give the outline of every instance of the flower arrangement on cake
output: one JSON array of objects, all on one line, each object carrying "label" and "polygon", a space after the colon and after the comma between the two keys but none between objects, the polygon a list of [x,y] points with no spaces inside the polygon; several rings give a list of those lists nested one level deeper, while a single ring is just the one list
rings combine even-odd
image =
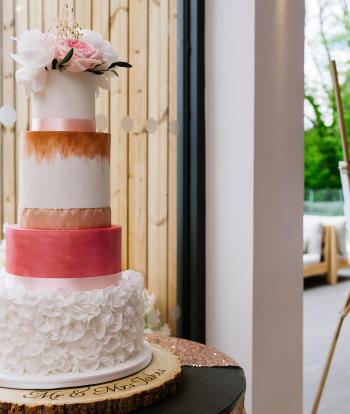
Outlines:
[{"label": "flower arrangement on cake", "polygon": [[45,87],[49,71],[54,70],[78,73],[87,71],[103,77],[105,81],[99,85],[108,87],[111,74],[118,76],[117,67],[123,67],[130,68],[131,66],[128,62],[120,61],[117,54],[109,41],[104,40],[100,34],[94,31],[87,29],[83,29],[75,22],[71,27],[66,21],[58,23],[53,32],[48,31],[44,33],[37,29],[28,30],[22,33],[19,37],[14,39],[17,43],[17,54],[12,54],[13,59],[22,66],[16,72],[16,78],[17,82],[25,87],[27,94],[40,92]]}]

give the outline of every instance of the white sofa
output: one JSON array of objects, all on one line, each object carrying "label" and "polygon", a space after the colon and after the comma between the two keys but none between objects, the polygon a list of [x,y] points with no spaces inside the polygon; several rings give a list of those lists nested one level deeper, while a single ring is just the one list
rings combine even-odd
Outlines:
[{"label": "white sofa", "polygon": [[346,221],[344,216],[337,216],[333,217],[327,216],[304,216],[304,250],[303,254],[304,270],[304,276],[307,277],[319,274],[325,274],[328,283],[333,284],[337,282],[337,278],[338,270],[345,267],[349,267],[346,240],[347,240]]}]

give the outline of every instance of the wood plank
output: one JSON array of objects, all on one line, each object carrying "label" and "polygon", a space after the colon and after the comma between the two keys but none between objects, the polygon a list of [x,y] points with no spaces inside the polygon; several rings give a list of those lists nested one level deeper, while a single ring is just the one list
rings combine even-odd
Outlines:
[{"label": "wood plank", "polygon": [[74,5],[75,7],[74,0],[57,0],[58,10],[58,16],[59,18],[63,18],[63,16],[73,16],[72,13],[73,10],[74,12]]},{"label": "wood plank", "polygon": [[[43,0],[29,0],[29,28],[32,29],[36,28],[42,30],[43,26]],[[30,126],[31,124],[31,100],[29,100],[29,116]]]},{"label": "wood plank", "polygon": [[[20,147],[19,142],[21,133],[29,129],[29,98],[26,96],[24,87],[15,83],[16,93],[16,109],[17,113],[16,130],[16,186],[17,190],[16,203],[16,211],[18,208],[18,204],[19,200],[18,198],[19,184],[19,159],[20,161],[19,152]],[[15,33],[17,38],[24,30],[28,29],[28,20],[29,16],[28,1],[26,0],[17,0],[16,5]]]},{"label": "wood plank", "polygon": [[[349,269],[341,271],[346,277],[340,277],[340,283],[332,286],[326,284],[323,276],[312,278],[305,280],[304,304],[304,413],[311,413],[312,407],[334,331],[339,317],[339,313],[343,306],[350,288]],[[344,323],[330,371],[318,414],[346,414],[349,410],[350,399],[348,393],[350,357],[348,350],[348,346],[350,339],[350,321],[348,316]]]},{"label": "wood plank", "polygon": [[[109,0],[93,0],[92,24],[93,30],[101,34],[105,40],[109,40],[109,12],[110,4]],[[96,100],[96,116],[103,114],[108,120],[108,125],[107,129],[100,132],[109,132],[109,91],[101,89],[100,88],[99,95]]]},{"label": "wood plank", "polygon": [[[128,114],[128,71],[124,69],[119,70],[119,79],[113,79],[110,96],[110,113],[109,115],[112,145],[111,146],[111,198],[112,222],[121,225],[123,230],[122,255],[122,264],[124,269],[127,268],[128,262],[127,252],[128,240],[128,134],[121,127],[121,120]],[[128,0],[111,0],[110,19],[110,40],[114,48],[118,53],[121,60],[128,60]]]},{"label": "wood plank", "polygon": [[91,0],[75,0],[74,6],[75,14],[75,19],[78,24],[83,28],[86,28],[91,29],[92,25],[92,5]]},{"label": "wood plank", "polygon": [[42,30],[43,28],[43,0],[29,0],[29,28],[32,29],[36,28]]},{"label": "wood plank", "polygon": [[169,122],[172,123],[172,130],[169,131],[168,142],[168,236],[167,244],[168,248],[168,322],[173,336],[176,336],[177,298],[177,135],[174,126],[177,121],[177,0],[169,0]]},{"label": "wood plank", "polygon": [[[146,337],[151,344],[152,359],[146,371],[136,372],[129,376],[104,383],[105,392],[100,396],[96,391],[97,387],[74,388],[70,389],[66,388],[47,391],[41,391],[1,388],[0,412],[10,414],[113,414],[131,412],[140,413],[150,412],[149,406],[169,397],[171,398],[183,381],[183,372],[180,359],[166,347],[158,344],[159,339],[154,335]],[[27,398],[31,395],[40,396],[40,398]],[[138,388],[133,392],[129,392],[132,387]],[[238,380],[234,378],[233,385]],[[173,407],[179,404],[173,402]],[[174,412],[174,407],[168,410]],[[242,375],[238,374],[243,382]],[[59,395],[59,398],[52,397]]]},{"label": "wood plank", "polygon": [[[4,235],[3,232],[3,204],[2,193],[1,189],[3,181],[3,166],[2,159],[3,161],[2,134],[2,126],[0,123],[0,187],[0,240],[2,240]],[[2,105],[2,100],[3,80],[3,66],[4,65],[0,64],[0,108]],[[2,7],[0,7],[0,20],[1,24],[0,35],[0,45],[2,45],[2,21],[3,23],[2,14]]]},{"label": "wood plank", "polygon": [[168,262],[167,236],[168,204],[167,198],[168,180],[168,1],[157,2],[149,1],[149,40],[148,87],[149,91],[148,98],[148,118],[156,121],[156,130],[148,134],[148,289],[156,295],[163,322],[167,320],[168,302],[167,290],[168,286],[167,270]]},{"label": "wood plank", "polygon": [[148,46],[147,42],[148,32],[148,0],[132,0],[129,5],[129,59],[133,67],[129,72],[129,115],[132,119],[134,123],[132,132],[129,136],[129,160],[128,169],[129,173],[128,194],[128,230],[128,261],[129,267],[141,272],[144,276],[147,287],[147,135],[144,128],[147,117],[147,84]]},{"label": "wood plank", "polygon": [[44,7],[43,14],[43,30],[47,31],[48,30],[53,30],[55,26],[55,22],[58,18],[59,8],[59,1],[57,0],[44,0],[43,7]]},{"label": "wood plank", "polygon": [[[15,49],[15,42],[11,39],[15,34],[15,3],[11,0],[2,0],[2,53],[3,77],[2,100],[4,105],[10,105],[15,108],[15,90],[14,67],[14,62],[10,55]],[[3,219],[5,223],[15,223],[16,219],[16,151],[15,126],[7,128],[3,127],[2,139],[3,143],[3,180],[2,184],[3,200]]]}]

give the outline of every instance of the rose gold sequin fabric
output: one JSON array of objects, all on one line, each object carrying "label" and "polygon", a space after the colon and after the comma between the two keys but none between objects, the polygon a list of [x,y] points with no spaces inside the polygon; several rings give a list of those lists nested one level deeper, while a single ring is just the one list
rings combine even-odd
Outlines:
[{"label": "rose gold sequin fabric", "polygon": [[146,338],[149,342],[163,346],[179,357],[182,365],[184,366],[201,367],[239,367],[236,361],[227,355],[219,351],[213,347],[208,346],[195,342],[179,338],[162,336],[161,335],[147,334]]}]

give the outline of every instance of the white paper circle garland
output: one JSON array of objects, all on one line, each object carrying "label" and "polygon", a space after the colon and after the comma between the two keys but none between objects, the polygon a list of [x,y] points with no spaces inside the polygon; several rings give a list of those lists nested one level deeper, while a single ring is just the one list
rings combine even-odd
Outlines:
[{"label": "white paper circle garland", "polygon": [[150,118],[146,121],[146,125],[145,126],[148,133],[152,133],[156,132],[157,127],[157,123],[155,119]]},{"label": "white paper circle garland", "polygon": [[132,118],[128,116],[125,116],[121,121],[121,125],[122,129],[126,132],[128,132],[132,131],[133,127],[133,123],[134,125]]},{"label": "white paper circle garland", "polygon": [[5,105],[0,108],[0,123],[4,125],[6,127],[11,127],[15,124],[17,117],[17,115],[15,109],[10,105]]},{"label": "white paper circle garland", "polygon": [[106,130],[108,126],[108,120],[106,116],[103,114],[101,113],[96,116],[96,127],[97,131],[102,132]]}]

